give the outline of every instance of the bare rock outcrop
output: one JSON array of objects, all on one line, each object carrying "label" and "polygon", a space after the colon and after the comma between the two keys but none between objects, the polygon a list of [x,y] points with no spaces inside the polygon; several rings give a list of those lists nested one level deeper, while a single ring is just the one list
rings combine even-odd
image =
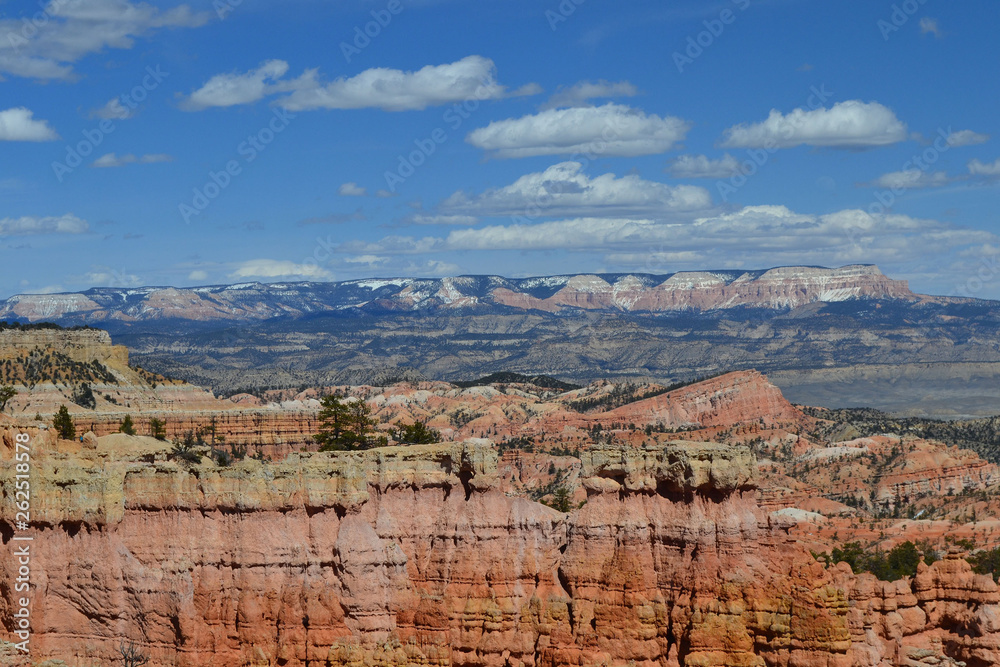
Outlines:
[{"label": "bare rock outcrop", "polygon": [[[153,665],[519,665],[774,666],[944,664],[945,656],[978,667],[997,663],[1000,632],[997,586],[954,557],[922,569],[914,579],[890,584],[821,565],[788,535],[788,522],[762,512],[755,503],[756,461],[749,449],[713,443],[678,442],[640,447],[604,446],[584,453],[580,475],[588,496],[585,505],[567,514],[501,491],[496,450],[485,440],[351,452],[292,454],[279,464],[246,460],[229,467],[171,461],[163,442],[117,434],[99,438],[95,449],[49,440],[39,431],[33,470],[33,658],[79,663],[112,660],[119,636],[133,638],[149,651]],[[0,589],[0,624],[9,629],[13,606],[9,589]],[[10,496],[9,450],[4,448],[3,493]],[[0,524],[5,545],[14,531],[6,514]],[[0,567],[4,581],[14,574],[7,559]]]}]

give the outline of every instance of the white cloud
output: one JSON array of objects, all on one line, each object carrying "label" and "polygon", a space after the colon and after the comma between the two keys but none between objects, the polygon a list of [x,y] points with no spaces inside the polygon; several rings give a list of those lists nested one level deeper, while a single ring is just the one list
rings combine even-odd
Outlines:
[{"label": "white cloud", "polygon": [[242,263],[229,275],[230,279],[240,280],[251,278],[295,278],[324,280],[329,279],[333,276],[326,270],[314,264],[299,264],[289,261],[266,259],[254,259]]},{"label": "white cloud", "polygon": [[943,36],[937,20],[929,17],[921,17],[919,24],[921,34],[932,34],[939,39]]},{"label": "white cloud", "polygon": [[541,108],[546,109],[564,107],[572,107],[587,106],[590,99],[598,98],[629,97],[639,94],[637,88],[628,81],[612,82],[600,80],[596,82],[582,81],[572,86],[559,88]]},{"label": "white cloud", "polygon": [[471,225],[478,222],[478,218],[474,216],[464,215],[436,215],[416,214],[407,219],[408,222],[419,225]]},{"label": "white cloud", "polygon": [[186,110],[199,110],[211,107],[225,107],[253,103],[275,91],[277,81],[287,73],[289,66],[287,62],[280,60],[270,60],[263,63],[256,69],[243,74],[230,73],[216,75],[209,79],[202,87],[195,91],[182,103],[181,107]]},{"label": "white cloud", "polygon": [[21,77],[41,79],[71,79],[75,76],[71,65],[87,55],[110,49],[132,49],[136,39],[161,28],[192,28],[207,24],[209,13],[194,13],[188,5],[179,5],[169,9],[162,10],[148,3],[133,3],[126,0],[88,0],[82,1],[41,3],[42,11],[34,13],[44,18],[45,24],[34,30],[30,21],[26,23],[19,19],[0,19],[0,73]]},{"label": "white cloud", "polygon": [[390,260],[388,257],[366,254],[367,255],[351,256],[343,258],[342,262],[353,264],[364,264],[372,266],[380,265],[385,263]]},{"label": "white cloud", "polygon": [[679,118],[650,115],[627,106],[609,103],[599,107],[552,109],[519,118],[491,122],[487,127],[474,130],[466,138],[467,142],[500,158],[516,158],[544,155],[592,154],[610,156],[634,156],[662,153],[670,150],[685,138],[692,124]]},{"label": "white cloud", "polygon": [[1000,158],[991,163],[984,163],[977,159],[974,159],[968,163],[968,169],[971,175],[977,176],[996,177],[1000,176]]},{"label": "white cloud", "polygon": [[[783,206],[751,206],[731,213],[715,214],[691,220],[667,220],[644,217],[599,218],[582,217],[533,223],[500,224],[471,229],[455,229],[440,237],[389,237],[373,242],[347,242],[336,250],[341,253],[370,253],[381,257],[481,251],[521,253],[537,252],[534,271],[543,271],[565,253],[569,262],[579,264],[573,255],[592,266],[597,263],[608,271],[637,271],[660,273],[682,270],[703,270],[707,267],[828,266],[875,263],[893,277],[917,277],[924,282],[936,282],[943,294],[951,288],[954,276],[975,267],[967,255],[986,247],[1000,247],[1000,236],[991,232],[960,227],[947,223],[895,214],[872,215],[862,210],[846,210],[824,215],[799,214]],[[420,264],[412,264],[412,269],[396,258],[391,265],[407,275],[417,275]]]},{"label": "white cloud", "polygon": [[103,267],[86,274],[74,282],[82,282],[93,287],[99,286],[120,287],[134,287],[142,285],[144,281],[140,276],[133,274],[127,273],[124,269],[120,271]]},{"label": "white cloud", "polygon": [[18,218],[0,218],[0,236],[33,235],[55,233],[80,234],[89,231],[89,226],[87,222],[71,214],[67,214],[59,217],[34,217],[26,216]]},{"label": "white cloud", "polygon": [[14,107],[0,112],[0,141],[22,141],[39,142],[56,140],[60,137],[49,125],[46,121],[34,119],[32,111],[24,107]]},{"label": "white cloud", "polygon": [[729,128],[725,133],[722,143],[723,147],[742,148],[757,148],[764,147],[785,148],[803,145],[822,147],[858,148],[889,145],[907,139],[907,127],[890,109],[876,102],[866,103],[856,100],[837,103],[830,109],[822,108],[811,110],[798,108],[785,115],[773,109],[765,121],[754,124],[742,124]]},{"label": "white cloud", "polygon": [[676,178],[706,178],[723,179],[731,177],[740,171],[740,161],[727,153],[718,159],[712,159],[702,155],[682,155],[672,161],[668,166],[669,173]]},{"label": "white cloud", "polygon": [[208,279],[208,273],[203,270],[192,270],[188,276],[188,280],[195,281],[203,281]]},{"label": "white cloud", "polygon": [[385,189],[380,189],[375,192],[375,196],[379,198],[391,198],[397,196],[396,194]]},{"label": "white cloud", "polygon": [[990,139],[990,135],[976,132],[969,130],[960,130],[962,131],[952,132],[948,135],[947,140],[948,145],[952,147],[958,147],[981,144],[986,142]]},{"label": "white cloud", "polygon": [[135,116],[135,111],[123,105],[120,99],[116,97],[107,102],[103,107],[93,110],[90,114],[90,118],[125,120]]},{"label": "white cloud", "polygon": [[354,182],[347,182],[338,187],[338,194],[342,196],[364,196],[367,194],[367,190],[363,187],[359,186]]},{"label": "white cloud", "polygon": [[473,99],[483,100],[502,97],[505,89],[495,82],[495,66],[492,60],[479,56],[469,56],[453,63],[426,67],[414,72],[383,68],[368,69],[351,78],[341,78],[327,84],[319,84],[315,71],[307,72],[291,94],[278,101],[279,105],[291,111],[318,109],[348,109],[379,108],[386,111],[420,110],[433,106]]},{"label": "white cloud", "polygon": [[167,162],[172,161],[172,156],[165,154],[151,154],[143,155],[138,157],[133,154],[126,154],[118,157],[115,153],[109,153],[100,157],[93,162],[91,166],[97,168],[114,168],[124,166],[128,164],[147,164]]},{"label": "white cloud", "polygon": [[685,185],[673,186],[645,180],[634,174],[617,177],[610,173],[591,178],[584,171],[581,163],[569,161],[554,165],[543,172],[527,174],[508,186],[489,190],[475,196],[458,191],[439,204],[439,213],[446,215],[493,217],[498,216],[549,217],[572,216],[603,217],[632,215],[645,216],[659,216],[705,210],[712,207],[711,195],[704,188]]},{"label": "white cloud", "polygon": [[318,70],[311,68],[295,79],[284,79],[290,67],[286,61],[270,59],[256,69],[243,74],[231,73],[216,75],[184,100],[182,108],[193,110],[253,103],[271,95],[288,93],[275,103],[291,111],[322,109],[351,109],[378,108],[388,111],[420,110],[433,106],[473,99],[483,100],[504,97],[505,89],[495,81],[495,66],[492,60],[479,56],[469,56],[453,63],[425,67],[413,72],[384,68],[371,68],[349,78],[340,78],[328,83],[321,83]]},{"label": "white cloud", "polygon": [[960,228],[938,221],[917,219],[902,215],[872,215],[860,210],[847,210],[825,215],[798,214],[782,206],[753,206],[731,213],[702,218],[688,223],[662,222],[649,219],[607,219],[581,218],[532,224],[514,224],[453,231],[434,247],[452,250],[561,250],[607,253],[619,267],[641,268],[649,263],[652,253],[669,253],[675,260],[684,257],[688,268],[703,269],[724,257],[735,265],[837,265],[851,263],[905,264],[921,257],[936,261],[939,254],[961,250],[971,245],[997,241],[997,236],[989,232]]},{"label": "white cloud", "polygon": [[872,182],[871,186],[894,189],[914,189],[940,187],[951,183],[952,179],[943,171],[929,172],[918,169],[907,170],[887,173]]}]

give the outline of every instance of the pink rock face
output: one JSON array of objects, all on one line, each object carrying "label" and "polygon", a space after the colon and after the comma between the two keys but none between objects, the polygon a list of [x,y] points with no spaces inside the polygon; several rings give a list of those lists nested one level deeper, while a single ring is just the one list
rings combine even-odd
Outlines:
[{"label": "pink rock face", "polygon": [[[247,284],[215,289],[151,288],[130,289],[130,300],[92,299],[83,294],[19,295],[0,303],[0,317],[17,317],[34,321],[70,317],[96,321],[141,321],[175,317],[201,321],[254,320],[374,305],[382,309],[405,311],[431,307],[460,310],[485,304],[552,312],[568,309],[664,312],[683,310],[711,310],[739,307],[786,309],[820,301],[833,302],[854,298],[915,300],[925,298],[911,293],[905,281],[890,280],[875,266],[852,265],[831,269],[812,267],[783,267],[760,272],[678,272],[657,285],[647,275],[601,276],[584,274],[512,281],[496,276],[487,277],[493,284],[482,294],[477,279],[470,277],[352,281],[340,284],[356,296],[330,300],[319,293],[286,292],[283,287]],[[537,297],[539,284],[556,290],[548,296]]]},{"label": "pink rock face", "polygon": [[[788,526],[762,513],[753,499],[757,465],[748,449],[711,443],[680,442],[646,447],[604,447],[585,452],[580,473],[588,495],[585,506],[567,515],[500,490],[495,450],[485,441],[378,449],[365,452],[293,455],[279,465],[245,461],[230,467],[142,461],[157,441],[119,436],[100,439],[96,450],[55,451],[41,436],[34,466],[33,658],[104,663],[114,661],[119,636],[138,640],[157,665],[538,665],[720,665],[836,666],[894,664],[898,655],[949,655],[976,667],[997,664],[998,628],[997,588],[989,578],[972,575],[965,561],[950,559],[921,570],[915,579],[889,584],[837,568],[825,569],[787,535]],[[10,628],[12,605],[10,588],[0,588],[0,626]],[[4,448],[3,490],[9,494],[9,448]],[[6,513],[0,523],[6,549],[13,531]],[[14,566],[5,558],[0,581],[11,581]]]},{"label": "pink rock face", "polygon": [[826,269],[807,267],[789,267],[772,269],[760,275],[745,274],[733,280],[723,275],[706,272],[683,272],[675,274],[659,285],[648,288],[631,275],[623,277],[612,284],[598,276],[581,275],[570,278],[564,287],[548,298],[541,299],[507,289],[496,289],[491,298],[497,303],[513,307],[554,312],[567,308],[662,312],[681,310],[709,310],[738,307],[777,309],[792,308],[819,301],[836,302],[851,298],[896,299],[913,300],[919,298],[910,291],[906,282],[889,279],[874,266],[846,266],[838,269]]}]

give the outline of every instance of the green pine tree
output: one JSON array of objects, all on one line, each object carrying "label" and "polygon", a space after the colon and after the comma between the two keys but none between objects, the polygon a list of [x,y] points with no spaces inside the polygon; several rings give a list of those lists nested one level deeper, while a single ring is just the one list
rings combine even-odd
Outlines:
[{"label": "green pine tree", "polygon": [[319,433],[313,436],[315,441],[320,444],[320,451],[339,451],[363,449],[386,444],[387,440],[384,436],[379,437],[374,433],[375,421],[371,417],[370,407],[363,399],[347,403],[339,393],[324,397],[321,401],[322,407],[318,416],[320,423]]},{"label": "green pine tree", "polygon": [[75,427],[67,407],[63,404],[53,418],[53,425],[61,439],[70,440],[75,439],[76,435]]},{"label": "green pine tree", "polygon": [[0,413],[6,408],[7,404],[18,392],[12,385],[7,385],[0,388]]},{"label": "green pine tree", "polygon": [[122,422],[120,426],[119,432],[127,435],[134,436],[136,432],[133,420],[132,421],[131,415],[126,415]]},{"label": "green pine tree", "polygon": [[436,429],[430,428],[424,423],[420,422],[404,426],[396,430],[395,439],[399,444],[431,444],[441,442],[440,434]]}]

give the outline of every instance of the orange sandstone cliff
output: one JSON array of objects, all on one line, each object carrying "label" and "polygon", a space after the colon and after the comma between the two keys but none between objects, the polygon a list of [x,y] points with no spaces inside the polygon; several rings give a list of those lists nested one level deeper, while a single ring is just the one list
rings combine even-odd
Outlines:
[{"label": "orange sandstone cliff", "polygon": [[[229,467],[169,461],[166,445],[152,439],[113,435],[80,443],[52,442],[47,431],[34,429],[33,518],[32,660],[59,659],[70,665],[111,664],[121,636],[134,639],[149,652],[152,665],[439,665],[527,666],[606,665],[835,667],[964,663],[980,667],[1000,662],[1000,616],[997,588],[990,577],[973,575],[964,561],[952,558],[922,569],[914,579],[889,584],[849,573],[844,565],[826,569],[789,535],[786,520],[763,512],[755,501],[757,465],[750,448],[713,443],[681,442],[634,447],[605,445],[582,453],[581,477],[588,502],[567,514],[501,491],[496,450],[485,440],[340,453],[294,453],[278,464],[246,460]],[[0,627],[11,630],[13,564],[6,558],[0,566]],[[2,436],[3,493],[11,496],[12,429]],[[15,528],[5,506],[0,533],[8,550]]]}]

